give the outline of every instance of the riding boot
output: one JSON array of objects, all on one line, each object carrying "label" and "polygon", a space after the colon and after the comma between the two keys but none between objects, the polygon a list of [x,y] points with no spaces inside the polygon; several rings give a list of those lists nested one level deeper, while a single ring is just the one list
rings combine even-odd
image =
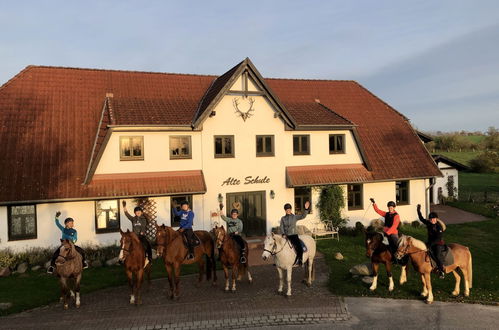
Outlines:
[{"label": "riding boot", "polygon": [[244,264],[245,262],[246,264],[247,260],[245,256],[246,252],[246,250],[244,247],[241,251],[240,263]]},{"label": "riding boot", "polygon": [[189,246],[189,252],[187,256],[187,260],[190,260],[194,259],[194,255],[192,246]]}]

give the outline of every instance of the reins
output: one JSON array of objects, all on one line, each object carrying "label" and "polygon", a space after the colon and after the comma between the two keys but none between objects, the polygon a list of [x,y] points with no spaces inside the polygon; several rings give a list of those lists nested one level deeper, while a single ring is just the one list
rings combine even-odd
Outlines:
[{"label": "reins", "polygon": [[277,255],[278,253],[282,252],[285,246],[285,244],[283,244],[281,249],[278,251],[275,252],[273,251],[277,249],[277,243],[274,238],[274,244],[272,248],[272,251],[268,250],[269,249],[264,249],[264,252],[268,252],[273,256]]}]

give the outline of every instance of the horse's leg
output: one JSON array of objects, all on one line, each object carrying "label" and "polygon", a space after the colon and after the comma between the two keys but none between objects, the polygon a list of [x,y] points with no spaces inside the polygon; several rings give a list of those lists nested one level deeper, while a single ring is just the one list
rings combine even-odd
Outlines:
[{"label": "horse's leg", "polygon": [[170,289],[170,298],[173,299],[174,297],[174,276],[172,268],[174,266],[171,264],[167,264],[165,261],[165,267],[167,271],[168,276],[168,280]]},{"label": "horse's leg", "polygon": [[136,276],[136,280],[135,293],[136,299],[135,303],[136,305],[140,305],[142,304],[141,293],[141,288],[143,280],[144,273],[144,269],[141,267],[137,273]]},{"label": "horse's leg", "polygon": [[399,283],[401,285],[407,282],[407,275],[406,271],[407,265],[402,265],[401,268],[401,273]]},{"label": "horse's leg", "polygon": [[425,278],[425,281],[428,292],[428,296],[426,300],[426,303],[431,304],[433,301],[433,297],[431,281],[431,275],[430,271],[424,274]]},{"label": "horse's leg", "polygon": [[389,292],[393,291],[394,287],[394,283],[392,275],[392,265],[390,261],[387,261],[385,264],[386,272],[387,270],[387,275],[389,282],[389,289],[388,287]]},{"label": "horse's leg", "polygon": [[292,272],[292,265],[291,265],[287,267],[287,287],[288,287],[286,295],[288,297],[292,296],[291,295],[291,290]]},{"label": "horse's leg", "polygon": [[253,282],[253,281],[249,268],[249,266],[246,266],[246,270],[248,279],[248,281],[251,285]]},{"label": "horse's leg", "polygon": [[234,294],[236,291],[236,283],[238,276],[238,267],[237,263],[233,265],[232,270],[232,287],[231,289]]},{"label": "horse's leg", "polygon": [[278,274],[279,278],[279,282],[278,293],[282,293],[283,291],[283,269],[282,269],[278,266],[276,267]]},{"label": "horse's leg", "polygon": [[460,268],[463,274],[464,278],[464,294],[467,298],[469,295],[469,285],[470,281],[469,279],[470,275],[467,268],[465,267]]},{"label": "horse's leg", "polygon": [[174,299],[178,298],[180,294],[180,277],[181,267],[181,263],[178,262],[174,264],[175,282],[175,288]]},{"label": "horse's leg", "polygon": [[372,291],[376,290],[377,286],[377,280],[379,265],[379,263],[374,263],[374,262],[372,263],[373,267],[373,281],[371,287],[370,285],[370,290]]},{"label": "horse's leg", "polygon": [[75,288],[76,298],[75,296],[76,302],[75,301],[76,308],[79,308],[80,306],[80,284],[82,276],[82,272],[80,272],[77,276],[75,280]]},{"label": "horse's leg", "polygon": [[130,304],[134,304],[135,302],[134,287],[133,278],[133,274],[131,270],[126,269],[126,274],[127,276],[130,289]]},{"label": "horse's leg", "polygon": [[428,294],[427,285],[426,287],[426,282],[424,274],[420,274],[422,283],[423,285],[423,291],[421,292],[421,296],[424,297],[426,297]]},{"label": "horse's leg", "polygon": [[460,291],[460,282],[461,278],[457,272],[457,269],[456,269],[452,271],[452,272],[455,278],[455,287],[451,294],[454,296],[455,296],[459,295]]},{"label": "horse's leg", "polygon": [[223,263],[223,267],[225,278],[225,291],[229,291],[229,271],[228,267],[224,264]]},{"label": "horse's leg", "polygon": [[60,276],[59,280],[61,287],[61,300],[63,304],[64,309],[68,309],[67,296],[67,281],[64,277]]}]

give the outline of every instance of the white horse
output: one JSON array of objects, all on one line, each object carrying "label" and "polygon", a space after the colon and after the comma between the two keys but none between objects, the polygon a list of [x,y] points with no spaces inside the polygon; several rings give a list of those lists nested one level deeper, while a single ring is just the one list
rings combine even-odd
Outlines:
[{"label": "white horse", "polygon": [[[278,292],[283,293],[283,271],[287,270],[287,283],[288,287],[286,295],[287,297],[291,296],[291,288],[292,270],[296,257],[296,253],[290,242],[285,238],[279,235],[272,234],[267,236],[264,242],[264,251],[262,255],[263,260],[267,260],[270,256],[274,256],[276,266],[279,277],[279,285]],[[314,278],[314,259],[316,252],[316,244],[313,238],[307,235],[300,235],[299,237],[305,244],[307,248],[307,251],[303,253],[302,262],[306,266],[305,273],[305,278],[303,281],[310,287]]]}]

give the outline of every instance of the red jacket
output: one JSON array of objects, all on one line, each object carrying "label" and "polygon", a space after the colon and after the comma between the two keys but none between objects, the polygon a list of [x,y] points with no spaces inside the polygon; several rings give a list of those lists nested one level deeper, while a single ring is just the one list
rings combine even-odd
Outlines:
[{"label": "red jacket", "polygon": [[[398,229],[397,229],[400,223],[400,218],[398,214],[394,217],[393,223],[391,227],[384,227],[383,230],[387,235],[391,235],[393,234],[398,235]],[[388,212],[383,211],[378,208],[376,204],[373,204],[374,210],[380,215],[384,217],[385,217]]]}]

